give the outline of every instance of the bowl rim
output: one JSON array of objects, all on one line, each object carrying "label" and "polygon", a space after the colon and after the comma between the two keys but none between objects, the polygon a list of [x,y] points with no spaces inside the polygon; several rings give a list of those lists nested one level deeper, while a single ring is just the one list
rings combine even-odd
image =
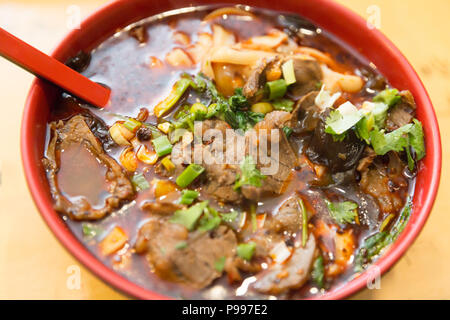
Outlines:
[{"label": "bowl rim", "polygon": [[[427,148],[433,148],[432,158],[427,154],[427,162],[431,169],[431,173],[425,177],[427,184],[419,212],[413,211],[415,218],[413,224],[410,220],[400,236],[382,256],[367,270],[360,275],[331,291],[311,299],[340,299],[350,296],[363,288],[373,277],[369,271],[374,265],[378,268],[374,274],[383,274],[387,271],[397,262],[418,236],[424,225],[431,211],[437,192],[440,178],[442,157],[441,142],[437,119],[429,96],[420,79],[415,71],[408,61],[389,39],[378,30],[374,29],[369,31],[380,47],[390,55],[412,78],[415,93],[420,96],[421,102],[420,107],[424,109],[423,117],[425,122]],[[30,129],[33,123],[28,111],[35,99],[37,92],[42,89],[44,82],[39,79],[35,79],[30,88],[23,112],[21,128],[21,151],[23,168],[29,189],[36,206],[47,225],[56,237],[70,253],[88,269],[105,282],[130,296],[142,299],[172,299],[172,298],[144,288],[134,283],[105,265],[92,254],[70,231],[60,217],[48,203],[48,193],[43,188],[39,177],[41,168],[33,161],[33,141]],[[344,6],[333,1],[325,0],[315,0],[316,5],[321,5],[325,6],[357,27],[363,29],[366,25],[366,21],[360,16]],[[126,5],[122,0],[115,0],[100,7],[90,14],[81,24],[89,25],[94,23],[97,17],[118,6]],[[72,30],[63,39],[52,52],[52,56],[56,55],[76,38],[76,30]]]}]

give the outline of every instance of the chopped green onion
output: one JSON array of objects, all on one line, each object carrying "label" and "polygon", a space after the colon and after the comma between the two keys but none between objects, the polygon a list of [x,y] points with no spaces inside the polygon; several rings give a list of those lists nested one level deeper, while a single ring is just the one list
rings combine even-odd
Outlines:
[{"label": "chopped green onion", "polygon": [[305,207],[303,200],[300,198],[299,200],[299,204],[302,211],[302,245],[304,248],[308,239],[308,214]]},{"label": "chopped green onion", "polygon": [[232,209],[231,212],[227,213],[221,213],[222,220],[226,222],[231,223],[235,221],[239,213],[240,212]]},{"label": "chopped green onion", "polygon": [[285,126],[286,127],[282,127],[284,128],[282,129],[285,134],[288,139],[291,134],[292,134],[293,130],[292,128]]},{"label": "chopped green onion", "polygon": [[[217,216],[206,216],[201,219],[200,218],[198,230],[203,232],[215,229],[216,228],[219,226],[221,222],[221,218]],[[207,212],[206,209],[205,212]]]},{"label": "chopped green onion", "polygon": [[287,85],[288,85],[292,84],[296,82],[296,78],[294,68],[294,64],[292,59],[290,59],[282,65],[282,71],[284,79],[285,80]]},{"label": "chopped green onion", "polygon": [[154,113],[158,118],[171,109],[178,101],[183,95],[189,86],[193,84],[192,80],[188,78],[182,78],[176,82],[168,96],[162,101],[154,108]]},{"label": "chopped green onion", "polygon": [[287,85],[285,80],[283,79],[279,79],[277,80],[271,81],[266,83],[265,87],[268,97],[269,100],[273,100],[281,98],[284,96],[287,90]]},{"label": "chopped green onion", "polygon": [[191,106],[190,111],[190,113],[195,115],[195,119],[198,120],[202,120],[207,116],[208,110],[206,106],[204,104],[200,103],[195,103]]},{"label": "chopped green onion", "polygon": [[197,221],[200,217],[208,204],[207,200],[194,205],[187,209],[183,210],[179,210],[175,211],[174,215],[168,220],[172,223],[175,223],[183,225],[189,230],[191,231],[194,227]]},{"label": "chopped green onion", "polygon": [[196,179],[200,174],[204,172],[205,169],[201,166],[197,164],[191,164],[177,177],[176,182],[176,184],[182,188],[186,187]]},{"label": "chopped green onion", "polygon": [[316,259],[313,264],[313,269],[311,273],[311,276],[314,282],[321,288],[323,288],[324,273],[324,269],[323,258],[320,254]]},{"label": "chopped green onion", "polygon": [[130,131],[134,133],[135,132],[136,132],[138,128],[142,125],[142,123],[138,121],[133,118],[128,118],[123,124],[125,128],[126,128]]},{"label": "chopped green onion", "polygon": [[253,242],[249,242],[247,243],[242,243],[237,246],[237,255],[241,258],[245,260],[250,261],[252,258],[256,248],[256,244]]},{"label": "chopped green onion", "polygon": [[89,238],[93,238],[97,236],[99,233],[103,232],[103,229],[100,227],[90,223],[82,223],[82,231],[84,236]]},{"label": "chopped green onion", "polygon": [[177,250],[181,250],[187,247],[188,245],[186,241],[182,241],[178,243],[175,246],[175,247]]},{"label": "chopped green onion", "polygon": [[222,272],[225,266],[226,257],[224,256],[221,257],[217,260],[215,261],[214,266],[215,268],[218,272]]},{"label": "chopped green onion", "polygon": [[131,181],[136,190],[139,191],[145,190],[149,188],[150,188],[150,186],[148,182],[142,173],[138,173],[140,174],[135,174],[131,179]]},{"label": "chopped green onion", "polygon": [[172,145],[166,135],[163,135],[159,137],[152,140],[152,144],[153,144],[155,150],[159,157],[169,154],[172,152]]},{"label": "chopped green onion", "polygon": [[195,199],[199,196],[199,192],[192,190],[184,189],[186,190],[182,190],[182,195],[179,201],[180,204],[184,204],[188,205],[192,204]]},{"label": "chopped green onion", "polygon": [[285,98],[281,98],[274,101],[272,101],[272,105],[275,110],[280,110],[290,112],[293,110],[294,101]]}]

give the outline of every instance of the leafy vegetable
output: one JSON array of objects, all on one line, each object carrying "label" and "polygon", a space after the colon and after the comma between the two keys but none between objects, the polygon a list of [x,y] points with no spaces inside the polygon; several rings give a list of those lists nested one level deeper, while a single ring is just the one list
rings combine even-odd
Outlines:
[{"label": "leafy vegetable", "polygon": [[234,210],[230,210],[232,211],[228,213],[221,213],[222,220],[226,222],[231,223],[235,221],[239,213],[239,211]]},{"label": "leafy vegetable", "polygon": [[199,224],[198,230],[203,231],[207,231],[212,230],[216,228],[220,225],[221,221],[221,218],[217,216],[205,216],[200,219]]},{"label": "leafy vegetable", "polygon": [[332,96],[330,92],[326,90],[324,84],[323,86],[321,82],[318,82],[318,86],[317,86],[320,90],[315,99],[315,104],[321,108],[323,110],[325,110],[332,107],[337,100],[341,95],[341,92],[336,92]]},{"label": "leafy vegetable", "polygon": [[330,214],[334,220],[341,224],[348,223],[353,223],[357,215],[357,210],[358,206],[356,203],[348,201],[342,202],[331,202],[327,200],[326,201]]},{"label": "leafy vegetable", "polygon": [[400,213],[399,217],[389,232],[383,231],[377,233],[365,239],[363,244],[361,248],[357,254],[355,258],[355,272],[359,272],[363,271],[366,265],[374,261],[381,251],[394,242],[399,236],[406,226],[410,216],[412,209],[412,205],[411,198],[408,198],[406,202],[405,206]]},{"label": "leafy vegetable", "polygon": [[242,243],[237,246],[237,255],[241,258],[245,260],[250,261],[254,253],[256,248],[256,244],[253,242],[249,242],[247,243]]},{"label": "leafy vegetable", "polygon": [[324,267],[323,258],[320,254],[315,260],[313,264],[313,269],[311,273],[311,276],[314,282],[321,288],[323,288],[324,282]]},{"label": "leafy vegetable", "polygon": [[177,210],[174,214],[169,220],[171,223],[175,223],[183,225],[189,230],[192,231],[197,221],[200,217],[207,206],[209,201],[204,201],[196,204],[187,209],[183,210]]},{"label": "leafy vegetable", "polygon": [[225,266],[226,257],[224,256],[221,257],[217,260],[216,260],[214,264],[214,268],[219,272],[222,272]]},{"label": "leafy vegetable", "polygon": [[272,106],[273,106],[275,110],[280,110],[290,112],[293,110],[294,101],[291,100],[286,98],[281,98],[283,99],[279,99],[272,101]]},{"label": "leafy vegetable", "polygon": [[401,98],[397,89],[385,89],[373,98],[374,103],[375,102],[381,102],[385,103],[388,107],[391,107],[395,105]]},{"label": "leafy vegetable", "polygon": [[181,250],[187,247],[188,245],[186,241],[180,241],[182,242],[178,242],[175,246],[175,247],[177,250]]},{"label": "leafy vegetable", "polygon": [[241,162],[240,166],[241,170],[241,174],[237,174],[237,180],[234,186],[235,191],[245,185],[249,185],[257,187],[261,187],[262,183],[260,182],[267,177],[262,175],[260,171],[256,168],[256,164],[251,156],[246,156]]},{"label": "leafy vegetable", "polygon": [[326,132],[333,135],[341,135],[360,121],[363,116],[353,104],[349,102],[345,102],[335,110],[331,111],[325,123],[326,124],[325,131]]},{"label": "leafy vegetable", "polygon": [[131,181],[133,185],[137,191],[145,190],[149,188],[150,188],[150,186],[148,182],[142,173],[140,173],[132,176]]},{"label": "leafy vegetable", "polygon": [[410,145],[413,147],[416,154],[416,160],[421,160],[425,155],[424,135],[423,130],[422,124],[417,119],[413,119],[414,124],[409,133],[410,141]]},{"label": "leafy vegetable", "polygon": [[181,198],[179,199],[179,203],[182,204],[188,205],[192,204],[195,199],[199,196],[199,192],[198,192],[194,190],[183,189],[182,192]]},{"label": "leafy vegetable", "polygon": [[286,127],[282,127],[284,128],[282,129],[285,134],[288,139],[291,134],[292,134],[293,130],[292,128],[285,126]]},{"label": "leafy vegetable", "polygon": [[243,92],[242,88],[236,88],[235,91],[234,95],[229,98],[228,102],[232,110],[243,110],[248,109],[250,105],[246,98],[243,94]]},{"label": "leafy vegetable", "polygon": [[100,234],[100,233],[104,231],[103,228],[100,227],[90,223],[82,223],[82,231],[84,236],[89,238],[93,238]]}]

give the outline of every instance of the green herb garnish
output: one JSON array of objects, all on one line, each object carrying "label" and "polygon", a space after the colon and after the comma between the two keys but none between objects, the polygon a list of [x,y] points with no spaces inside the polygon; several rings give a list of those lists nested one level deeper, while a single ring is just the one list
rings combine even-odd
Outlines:
[{"label": "green herb garnish", "polygon": [[234,186],[235,191],[245,185],[249,185],[257,187],[262,187],[262,180],[266,178],[266,176],[261,174],[261,172],[256,168],[256,164],[251,156],[246,156],[241,162],[240,166],[241,170],[241,173],[237,175],[237,180]]},{"label": "green herb garnish", "polygon": [[355,218],[357,217],[357,210],[358,206],[356,203],[348,201],[342,202],[332,202],[325,200],[327,204],[331,217],[340,224],[351,223],[355,222]]},{"label": "green herb garnish", "polygon": [[254,253],[256,248],[256,244],[253,242],[249,242],[247,243],[242,243],[237,246],[237,255],[241,258],[245,260],[250,261]]}]

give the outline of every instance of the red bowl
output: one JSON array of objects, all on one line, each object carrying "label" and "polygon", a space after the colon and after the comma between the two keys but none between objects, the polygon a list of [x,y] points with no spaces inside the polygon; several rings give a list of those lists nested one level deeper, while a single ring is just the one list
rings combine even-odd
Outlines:
[{"label": "red bowl", "polygon": [[[438,125],[432,104],[421,81],[412,67],[396,47],[380,31],[368,28],[365,20],[339,4],[326,0],[303,1],[285,0],[270,1],[262,0],[248,0],[244,2],[251,6],[298,13],[338,37],[368,60],[373,62],[394,87],[401,89],[409,89],[413,94],[418,105],[417,116],[423,124],[427,154],[420,164],[413,202],[413,212],[405,230],[391,247],[375,264],[383,274],[402,256],[418,235],[431,211],[439,183],[441,168],[441,145]],[[103,280],[131,296],[144,299],[164,299],[169,298],[158,293],[147,290],[131,282],[107,267],[93,256],[70,231],[60,216],[54,210],[44,170],[41,161],[44,151],[46,131],[46,122],[58,90],[44,81],[37,79],[32,84],[24,110],[21,132],[21,146],[23,166],[30,191],[42,216],[55,235],[74,256]],[[189,6],[222,3],[214,0],[189,1],[185,0],[174,1],[160,0],[122,0],[109,3],[99,9],[82,22],[81,29],[70,32],[51,54],[54,58],[64,61],[82,49],[88,50],[93,48],[120,28],[149,16],[166,11]],[[349,296],[364,287],[372,278],[368,271],[360,276],[318,298],[321,299],[339,299]],[[240,1],[227,1],[235,4]]]}]

